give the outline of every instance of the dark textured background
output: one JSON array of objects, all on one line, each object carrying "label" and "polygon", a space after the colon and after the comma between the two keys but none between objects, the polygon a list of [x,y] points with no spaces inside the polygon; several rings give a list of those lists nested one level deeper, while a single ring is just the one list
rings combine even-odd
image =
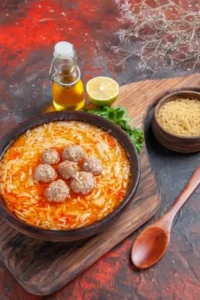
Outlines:
[{"label": "dark textured background", "polygon": [[[136,72],[138,58],[134,57],[130,58],[123,69],[116,67],[116,57],[110,49],[111,44],[116,44],[114,33],[122,26],[119,20],[120,10],[113,0],[81,0],[77,1],[63,0],[48,0],[42,1],[24,0],[1,0],[0,7],[0,119],[0,136],[21,121],[42,111],[51,103],[51,85],[48,78],[48,73],[54,45],[57,41],[67,40],[75,44],[77,49],[84,82],[97,75],[105,75],[115,77],[121,85],[138,80],[151,77],[151,73],[146,71]],[[137,234],[131,236],[102,258],[93,266],[58,293],[45,299],[58,300],[85,300],[152,299],[176,299],[196,300],[200,299],[200,234],[200,188],[185,206],[177,217],[173,230],[170,247],[166,255],[155,267],[143,272],[134,272],[130,263],[130,249]],[[185,184],[200,161],[200,154],[186,155],[175,154],[161,147],[153,138],[149,125],[151,113],[146,123],[146,140],[151,160],[162,196],[162,203],[156,218],[165,212],[170,206]],[[0,300],[8,299],[15,300],[38,300],[41,298],[28,294],[16,281],[0,262]],[[160,69],[155,78],[161,78],[188,74],[181,65],[179,69],[174,70],[170,68]],[[177,3],[196,7],[200,1],[188,0],[176,0]],[[194,69],[190,73],[199,71]]]}]

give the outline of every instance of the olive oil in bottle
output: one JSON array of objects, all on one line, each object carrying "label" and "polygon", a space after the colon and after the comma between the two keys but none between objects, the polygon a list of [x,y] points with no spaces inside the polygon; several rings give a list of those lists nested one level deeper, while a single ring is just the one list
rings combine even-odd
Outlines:
[{"label": "olive oil in bottle", "polygon": [[63,42],[56,43],[54,51],[54,56],[51,65],[50,72],[50,77],[52,81],[52,92],[53,104],[56,110],[61,111],[59,110],[64,110],[68,109],[73,110],[78,110],[82,108],[85,104],[84,93],[84,88],[83,83],[81,79],[81,73],[79,68],[77,64],[77,56],[76,51],[73,45],[67,42]]}]

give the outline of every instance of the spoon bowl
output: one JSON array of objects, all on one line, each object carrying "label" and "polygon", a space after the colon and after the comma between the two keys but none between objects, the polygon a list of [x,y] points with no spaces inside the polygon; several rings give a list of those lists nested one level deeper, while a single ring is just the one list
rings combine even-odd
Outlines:
[{"label": "spoon bowl", "polygon": [[153,224],[148,227],[139,235],[134,244],[132,249],[131,258],[134,266],[140,269],[145,269],[150,267],[156,263],[165,253],[169,244],[170,238],[171,229],[173,220],[177,213],[195,190],[200,183],[200,165],[194,173],[181,193],[169,211]]},{"label": "spoon bowl", "polygon": [[162,228],[158,227],[149,227],[143,231],[136,241],[132,249],[132,262],[133,260],[135,266],[139,268],[144,269],[148,268],[157,262],[162,256],[165,252],[168,246],[169,242],[169,234],[167,235],[165,231]]}]

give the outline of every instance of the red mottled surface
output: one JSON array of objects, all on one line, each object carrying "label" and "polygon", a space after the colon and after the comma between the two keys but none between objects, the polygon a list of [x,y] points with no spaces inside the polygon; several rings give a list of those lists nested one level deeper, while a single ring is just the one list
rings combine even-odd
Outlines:
[{"label": "red mottled surface", "polygon": [[[111,44],[116,44],[114,33],[123,26],[118,19],[120,15],[120,9],[116,4],[118,0],[75,0],[43,0],[1,0],[0,7],[0,103],[0,137],[16,124],[29,117],[40,112],[51,103],[51,85],[48,78],[48,72],[54,45],[57,41],[67,40],[75,44],[77,49],[84,82],[97,75],[113,76],[122,84],[141,79],[149,74],[145,70],[141,72],[136,71],[137,58],[131,58],[123,69],[116,68],[116,57],[110,49]],[[200,224],[199,220],[200,210],[200,189],[183,209],[177,218],[174,227],[170,247],[166,255],[155,267],[143,272],[135,272],[130,263],[130,252],[132,244],[137,234],[131,236],[101,259],[83,274],[60,291],[45,299],[58,300],[85,300],[152,299],[177,300],[181,299],[194,300],[200,299]],[[164,149],[156,143],[149,129],[149,118],[146,129],[147,144],[162,196],[162,204],[159,212],[156,217],[165,212],[183,187],[200,160],[199,154],[190,156],[176,155]],[[8,299],[15,300],[38,300],[42,298],[30,295],[21,287],[0,262],[0,300]],[[179,70],[161,69],[156,77],[179,76],[187,73],[180,68]],[[173,0],[180,5],[196,8],[199,4],[199,0]],[[151,0],[150,4],[155,5],[155,1]]]}]

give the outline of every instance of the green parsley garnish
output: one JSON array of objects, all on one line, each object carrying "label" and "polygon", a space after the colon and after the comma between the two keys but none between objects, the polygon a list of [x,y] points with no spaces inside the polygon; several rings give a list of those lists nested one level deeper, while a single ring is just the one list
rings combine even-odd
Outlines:
[{"label": "green parsley garnish", "polygon": [[111,121],[122,128],[129,136],[132,141],[134,144],[139,154],[141,151],[144,140],[144,135],[142,131],[140,129],[136,128],[132,128],[129,124],[130,119],[127,115],[127,111],[125,108],[119,107],[112,108],[108,106],[103,106],[102,108],[96,109],[91,110],[85,109],[86,112],[92,113],[105,118]]}]

